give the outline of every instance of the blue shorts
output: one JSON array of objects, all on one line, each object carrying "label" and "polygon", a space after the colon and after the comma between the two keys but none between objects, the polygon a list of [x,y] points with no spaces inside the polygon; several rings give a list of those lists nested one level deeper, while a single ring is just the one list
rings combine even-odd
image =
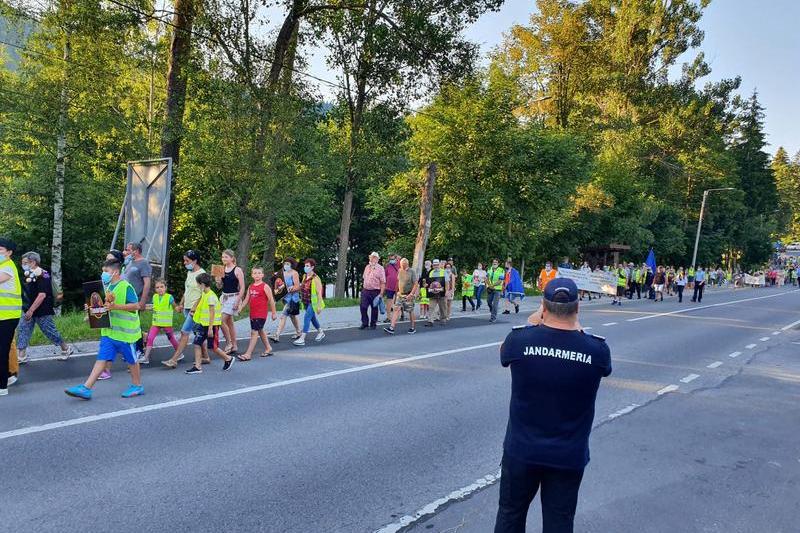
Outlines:
[{"label": "blue shorts", "polygon": [[182,333],[188,334],[193,332],[195,323],[191,314],[189,310],[184,310],[183,312],[185,319],[183,324],[181,328]]},{"label": "blue shorts", "polygon": [[121,354],[126,362],[131,365],[136,364],[137,360],[135,343],[130,343],[114,340],[108,337],[101,337],[98,351],[97,360],[102,361],[115,361],[117,354]]}]

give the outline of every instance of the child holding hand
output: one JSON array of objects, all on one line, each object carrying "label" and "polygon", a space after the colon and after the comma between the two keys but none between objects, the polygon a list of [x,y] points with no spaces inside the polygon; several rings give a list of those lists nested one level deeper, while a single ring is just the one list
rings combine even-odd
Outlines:
[{"label": "child holding hand", "polygon": [[275,300],[272,290],[268,284],[263,281],[264,273],[262,267],[253,267],[251,273],[253,283],[248,288],[242,307],[249,306],[251,333],[248,347],[245,353],[237,356],[240,361],[250,361],[259,338],[266,349],[260,356],[265,357],[273,355],[272,348],[264,329],[269,309],[273,321],[277,319]]}]

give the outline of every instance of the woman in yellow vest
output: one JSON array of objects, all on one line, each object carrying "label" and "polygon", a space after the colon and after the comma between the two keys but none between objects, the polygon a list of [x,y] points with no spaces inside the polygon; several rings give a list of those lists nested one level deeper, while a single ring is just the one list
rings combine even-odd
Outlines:
[{"label": "woman in yellow vest", "polygon": [[319,323],[318,316],[325,308],[324,297],[324,289],[321,281],[314,271],[316,264],[315,259],[309,258],[304,261],[304,276],[301,285],[300,298],[305,308],[303,330],[300,337],[292,343],[299,346],[305,346],[305,338],[312,323],[317,330],[317,335],[314,340],[318,342],[325,338],[325,334]]},{"label": "woman in yellow vest", "polygon": [[135,344],[142,334],[138,311],[140,306],[135,290],[129,283],[120,277],[121,263],[116,259],[105,260],[101,279],[106,289],[104,306],[108,311],[110,327],[101,329],[101,335],[96,363],[85,383],[65,390],[66,394],[89,401],[92,397],[92,388],[106,368],[106,364],[114,361],[118,353],[122,355],[129,367],[132,383],[122,394],[122,398],[129,398],[145,394],[141,383],[140,368],[137,359]]},{"label": "woman in yellow vest", "polygon": [[167,293],[166,281],[162,278],[155,281],[155,290],[152,301],[152,316],[151,327],[148,333],[146,341],[146,347],[143,358],[140,360],[140,364],[150,364],[149,358],[155,339],[159,332],[163,331],[169,341],[176,351],[178,348],[179,344],[174,335],[173,328],[173,310],[178,311],[178,306],[173,296]]},{"label": "woman in yellow vest", "polygon": [[22,290],[18,271],[11,258],[16,247],[12,240],[0,237],[0,396],[8,395],[9,365],[10,353],[15,331],[22,314]]},{"label": "woman in yellow vest", "polygon": [[235,356],[229,355],[219,346],[221,325],[223,320],[222,306],[218,297],[211,289],[212,277],[207,273],[203,273],[197,276],[196,281],[202,293],[193,310],[193,319],[195,323],[194,334],[194,365],[184,373],[188,374],[198,374],[203,372],[202,368],[203,352],[202,347],[205,345],[224,361],[223,371],[228,371],[236,360]]}]

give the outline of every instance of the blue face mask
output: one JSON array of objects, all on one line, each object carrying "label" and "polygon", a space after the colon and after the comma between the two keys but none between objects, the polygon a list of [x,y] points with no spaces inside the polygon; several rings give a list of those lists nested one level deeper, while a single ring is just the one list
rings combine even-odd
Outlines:
[{"label": "blue face mask", "polygon": [[283,270],[287,272],[291,270],[291,264],[287,264],[289,263],[283,265]]},{"label": "blue face mask", "polygon": [[392,265],[396,264],[396,260],[392,259],[393,260],[389,260],[389,264],[393,264]]},{"label": "blue face mask", "polygon": [[7,256],[4,254],[0,254],[0,263],[2,263],[6,261],[7,260]]},{"label": "blue face mask", "polygon": [[25,273],[28,273],[31,269],[29,265],[28,264],[24,264],[23,266],[22,264],[22,268]]},{"label": "blue face mask", "polygon": [[110,284],[112,279],[112,275],[108,272],[102,272],[101,276],[101,280],[104,285],[108,285]]},{"label": "blue face mask", "polygon": [[312,272],[313,268],[313,267],[312,267],[308,265],[304,266],[304,272],[307,273],[307,274]]},{"label": "blue face mask", "polygon": [[187,270],[192,271],[193,269],[193,264],[189,263],[191,264],[186,264],[185,266]]},{"label": "blue face mask", "polygon": [[126,265],[130,264],[133,260],[133,256],[131,255],[127,255],[124,260],[124,264]]}]

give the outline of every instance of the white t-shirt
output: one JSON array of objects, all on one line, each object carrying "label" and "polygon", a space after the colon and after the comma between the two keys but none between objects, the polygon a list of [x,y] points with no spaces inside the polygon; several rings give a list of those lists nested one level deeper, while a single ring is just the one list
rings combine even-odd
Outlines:
[{"label": "white t-shirt", "polygon": [[0,291],[12,293],[16,291],[16,287],[15,278],[17,275],[16,269],[14,265],[11,261],[7,261],[0,268],[0,273],[5,274],[9,276],[8,280],[0,284]]},{"label": "white t-shirt", "polygon": [[480,269],[475,269],[473,273],[473,285],[478,286],[485,285],[487,276],[486,270]]}]

